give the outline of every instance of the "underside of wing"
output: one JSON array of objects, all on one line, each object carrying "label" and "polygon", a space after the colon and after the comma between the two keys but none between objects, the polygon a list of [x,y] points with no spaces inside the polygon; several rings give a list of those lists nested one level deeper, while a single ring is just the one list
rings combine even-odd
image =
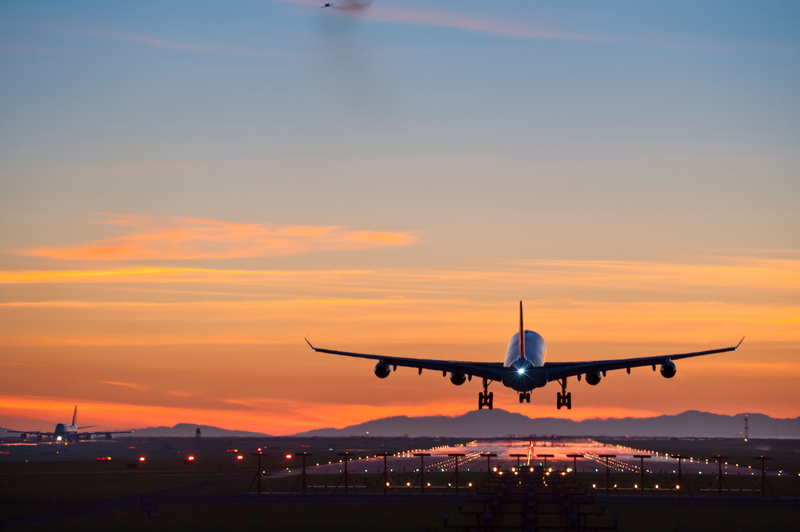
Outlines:
[{"label": "underside of wing", "polygon": [[306,340],[310,347],[316,352],[374,360],[389,366],[398,367],[410,367],[420,370],[428,370],[457,373],[467,376],[474,376],[491,380],[498,381],[502,379],[503,363],[486,363],[462,361],[451,361],[397,357],[340,351],[314,347],[311,343]]},{"label": "underside of wing", "polygon": [[741,340],[736,346],[718,349],[696,352],[647,357],[624,359],[578,362],[550,363],[545,363],[544,367],[547,371],[548,381],[554,381],[573,376],[589,373],[601,372],[638,367],[653,366],[667,363],[675,360],[734,351],[742,344]]}]

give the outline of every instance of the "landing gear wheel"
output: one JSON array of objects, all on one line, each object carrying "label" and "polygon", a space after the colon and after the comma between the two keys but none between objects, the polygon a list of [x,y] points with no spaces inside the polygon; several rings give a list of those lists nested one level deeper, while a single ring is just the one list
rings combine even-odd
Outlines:
[{"label": "landing gear wheel", "polygon": [[562,399],[562,395],[559,391],[557,394],[557,408],[560,409],[562,408],[562,403],[563,405]]},{"label": "landing gear wheel", "polygon": [[522,392],[520,392],[519,395],[519,402],[522,403],[525,399],[526,394]]},{"label": "landing gear wheel", "polygon": [[493,392],[489,392],[488,389],[489,380],[485,378],[483,380],[483,385],[484,391],[479,394],[479,409],[482,409],[485,405],[490,411],[493,407]]},{"label": "landing gear wheel", "polygon": [[531,395],[530,391],[525,394],[525,399],[527,403],[530,403]]},{"label": "landing gear wheel", "polygon": [[565,402],[567,409],[571,410],[571,392],[569,393],[567,393],[565,398]]}]

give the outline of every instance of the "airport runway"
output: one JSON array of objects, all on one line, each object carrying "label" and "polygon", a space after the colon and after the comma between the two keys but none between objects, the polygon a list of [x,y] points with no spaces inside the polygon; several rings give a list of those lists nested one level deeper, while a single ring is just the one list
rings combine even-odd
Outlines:
[{"label": "airport runway", "polygon": [[[458,460],[459,471],[486,472],[488,467],[508,472],[517,467],[545,466],[545,458],[539,455],[554,455],[546,457],[546,467],[554,473],[569,472],[574,466],[574,460],[566,455],[580,454],[585,456],[577,459],[577,472],[606,472],[606,458],[599,455],[616,455],[608,458],[608,466],[612,472],[640,473],[640,459],[633,455],[651,455],[650,459],[645,459],[644,466],[647,473],[678,473],[678,460],[661,453],[613,445],[606,445],[590,439],[566,439],[562,442],[550,439],[531,442],[518,439],[502,440],[476,440],[464,446],[451,447],[447,446],[427,449],[411,449],[387,457],[386,465],[390,473],[417,472],[422,462],[426,472],[446,472],[455,470],[456,458],[447,455],[457,453],[464,453]],[[384,469],[384,457],[355,452],[346,467],[350,473],[382,473]],[[717,463],[712,460],[688,457],[682,461],[681,469],[684,475],[716,475],[718,471]],[[307,474],[338,474],[344,471],[344,461],[319,463],[307,457]],[[723,463],[723,473],[734,475],[759,475],[760,471],[752,467]],[[287,468],[270,476],[281,477],[299,474],[299,468]],[[431,454],[422,458],[415,453]],[[486,453],[497,455],[487,459]],[[518,459],[513,454],[525,455]]]}]

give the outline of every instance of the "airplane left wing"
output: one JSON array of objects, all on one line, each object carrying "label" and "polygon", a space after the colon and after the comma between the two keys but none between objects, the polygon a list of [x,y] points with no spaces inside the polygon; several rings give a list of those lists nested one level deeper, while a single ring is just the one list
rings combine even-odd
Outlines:
[{"label": "airplane left wing", "polygon": [[410,367],[420,370],[429,370],[461,373],[468,376],[474,376],[494,381],[502,381],[503,363],[488,363],[457,361],[450,361],[396,357],[348,352],[319,348],[315,347],[306,339],[309,346],[316,352],[375,360],[391,366]]},{"label": "airplane left wing", "polygon": [[552,363],[545,363],[543,367],[547,370],[548,381],[556,381],[567,377],[596,372],[602,372],[621,369],[629,369],[633,367],[654,366],[680,359],[734,351],[742,344],[743,338],[736,346],[706,351],[658,356],[624,359],[580,362]]}]

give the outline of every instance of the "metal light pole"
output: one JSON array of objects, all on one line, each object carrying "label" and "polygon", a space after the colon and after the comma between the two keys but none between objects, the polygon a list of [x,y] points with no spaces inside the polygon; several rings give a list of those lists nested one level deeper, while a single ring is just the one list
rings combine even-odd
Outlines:
[{"label": "metal light pole", "polygon": [[754,457],[754,458],[761,461],[761,468],[762,472],[761,485],[762,498],[766,497],[765,496],[765,491],[767,480],[766,482],[765,465],[765,460],[771,460],[772,457],[763,456]]},{"label": "metal light pole", "polygon": [[[337,453],[337,456],[342,456],[344,465],[344,471],[342,476],[334,489],[333,493],[335,493],[339,486],[342,480],[344,480],[344,491],[345,495],[347,494],[350,481],[349,472],[348,474],[347,464],[353,453],[345,452],[343,453]],[[354,490],[355,488],[355,484],[353,484]]]},{"label": "metal light pole", "polygon": [[[722,460],[730,457],[727,456],[716,455],[711,458],[718,462],[718,475],[719,477],[718,494],[721,499],[721,490],[723,482],[724,482],[721,469]],[[727,483],[726,486],[727,488]]]},{"label": "metal light pole", "polygon": [[543,457],[544,459],[544,469],[546,473],[547,471],[547,458],[549,457],[551,458],[555,456],[556,455],[550,454],[537,454],[538,457]]},{"label": "metal light pole", "polygon": [[606,472],[606,495],[610,494],[609,493],[610,477],[610,473],[609,458],[616,458],[617,455],[609,454],[601,454],[597,457],[605,458]]},{"label": "metal light pole", "polygon": [[267,455],[259,449],[258,452],[251,453],[251,456],[257,456],[257,467],[258,467],[256,476],[250,484],[250,487],[248,487],[248,493],[254,481],[257,482],[257,490],[258,494],[262,493],[262,464],[261,457]]},{"label": "metal light pole", "polygon": [[386,495],[388,491],[388,487],[391,482],[388,472],[387,460],[388,456],[392,456],[392,453],[383,452],[376,456],[383,456],[384,466],[384,471],[380,478],[380,481],[383,485],[384,495]]},{"label": "metal light pole", "polygon": [[527,454],[509,454],[509,456],[514,457],[518,460],[517,461],[516,470],[519,471],[520,467],[520,458],[527,457]]},{"label": "metal light pole", "polygon": [[459,457],[465,456],[465,453],[449,453],[448,456],[455,458],[455,475],[456,497],[458,494],[460,479],[458,465],[458,461]]},{"label": "metal light pole", "polygon": [[490,463],[491,457],[495,457],[498,455],[495,453],[484,453],[479,456],[488,458],[487,459],[487,476],[490,475],[491,471]]},{"label": "metal light pole", "polygon": [[420,473],[421,495],[424,495],[425,478],[424,469],[424,457],[431,456],[429,453],[415,453],[414,456],[419,456],[421,460]]},{"label": "metal light pole", "polygon": [[641,481],[640,479],[641,487],[641,496],[644,497],[644,486],[645,478],[644,474],[645,472],[643,464],[643,460],[651,458],[651,455],[632,455],[635,457],[640,459],[640,465]]},{"label": "metal light pole", "polygon": [[567,457],[569,457],[573,458],[574,465],[573,466],[573,472],[577,479],[577,458],[581,458],[585,456],[582,454],[568,454]]},{"label": "metal light pole", "polygon": [[293,492],[297,485],[297,483],[302,482],[302,493],[305,494],[308,483],[308,476],[306,472],[306,456],[313,456],[311,453],[303,452],[294,454],[294,456],[302,456],[302,471],[300,477],[293,487],[291,492]]},{"label": "metal light pole", "polygon": [[[672,457],[677,459],[679,463],[678,464],[678,487],[679,499],[681,496],[681,491],[680,486],[684,484],[682,478],[682,460],[688,457],[681,455],[672,455]],[[692,497],[694,497],[689,489],[687,485],[687,490]]]}]

